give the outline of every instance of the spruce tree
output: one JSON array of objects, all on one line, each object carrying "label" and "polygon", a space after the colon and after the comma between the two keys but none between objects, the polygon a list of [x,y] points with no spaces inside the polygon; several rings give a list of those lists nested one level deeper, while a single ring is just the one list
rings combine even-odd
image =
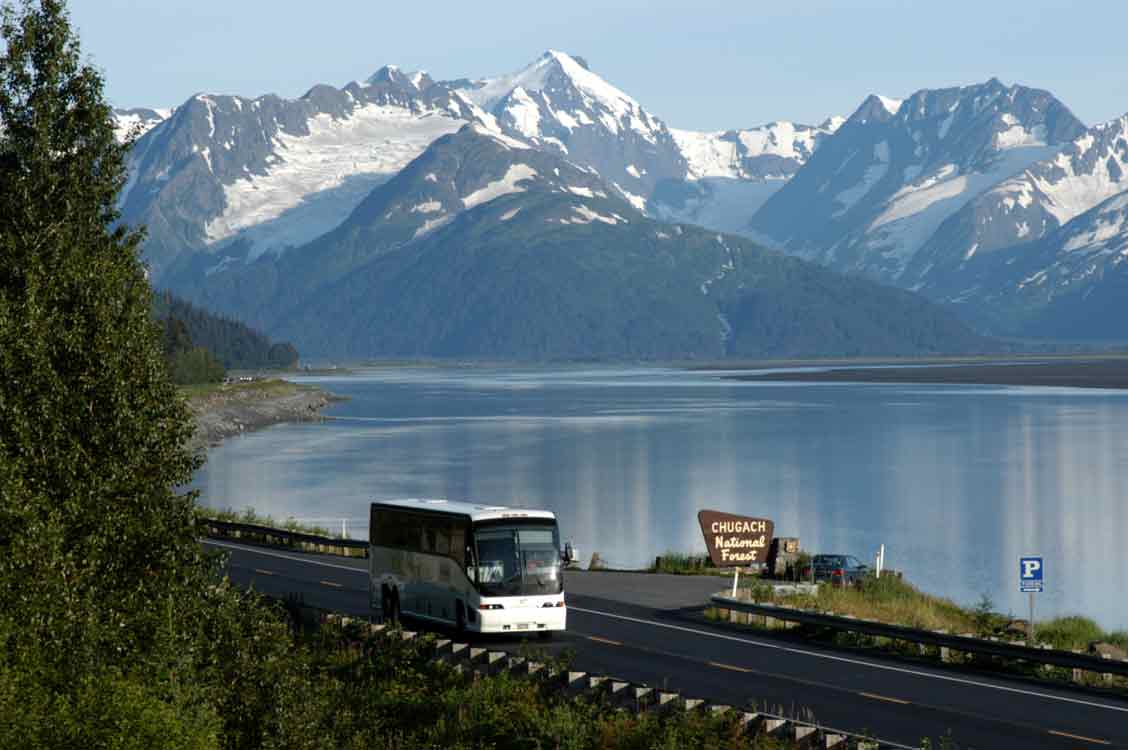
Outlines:
[{"label": "spruce tree", "polygon": [[194,532],[191,495],[175,489],[188,481],[198,462],[185,446],[192,430],[191,416],[168,377],[158,329],[150,317],[151,291],[138,252],[142,231],[118,225],[117,195],[124,185],[127,145],[117,143],[100,73],[83,61],[63,1],[4,3],[0,20],[3,43],[0,59],[0,621],[8,617],[7,640],[0,652],[33,643],[56,656],[63,671],[105,666],[150,638],[162,613],[151,608],[203,568]]}]

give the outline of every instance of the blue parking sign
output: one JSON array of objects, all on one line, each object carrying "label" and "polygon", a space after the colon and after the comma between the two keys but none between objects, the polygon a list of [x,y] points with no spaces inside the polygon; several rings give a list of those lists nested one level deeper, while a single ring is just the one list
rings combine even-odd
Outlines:
[{"label": "blue parking sign", "polygon": [[1044,573],[1043,557],[1020,557],[1020,593],[1043,593]]}]

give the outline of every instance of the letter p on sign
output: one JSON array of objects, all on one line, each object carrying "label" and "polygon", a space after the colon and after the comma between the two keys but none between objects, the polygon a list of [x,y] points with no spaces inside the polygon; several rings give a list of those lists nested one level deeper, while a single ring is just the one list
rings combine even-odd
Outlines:
[{"label": "letter p on sign", "polygon": [[1020,560],[1020,591],[1025,592],[1040,592],[1043,588],[1043,561],[1041,557],[1022,557]]}]

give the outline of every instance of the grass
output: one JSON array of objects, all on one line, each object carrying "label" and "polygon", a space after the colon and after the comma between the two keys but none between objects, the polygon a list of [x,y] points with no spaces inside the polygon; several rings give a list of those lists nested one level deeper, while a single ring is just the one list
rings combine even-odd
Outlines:
[{"label": "grass", "polygon": [[[741,595],[754,601],[767,602],[789,607],[816,610],[920,629],[943,630],[958,634],[970,633],[979,637],[1007,637],[1020,640],[1023,636],[1014,630],[1022,622],[994,610],[991,600],[985,597],[974,607],[963,607],[949,599],[925,593],[901,578],[888,575],[879,579],[871,576],[862,579],[857,586],[843,588],[824,583],[819,585],[817,595],[774,595],[770,586],[757,581],[741,589]],[[1036,641],[1061,649],[1087,649],[1092,642],[1106,642],[1128,649],[1128,631],[1106,632],[1092,620],[1081,616],[1072,615],[1035,623]]]},{"label": "grass", "polygon": [[880,578],[868,577],[862,580],[859,586],[842,588],[826,584],[819,585],[817,595],[773,595],[769,586],[758,584],[747,589],[752,598],[761,601],[770,601],[779,605],[854,616],[860,618],[931,630],[942,629],[957,633],[973,633],[986,635],[988,630],[1000,624],[995,618],[987,618],[980,612],[963,608],[948,599],[926,594],[902,579],[889,575]]},{"label": "grass", "polygon": [[1039,642],[1048,643],[1059,649],[1086,648],[1089,643],[1096,642],[1110,643],[1128,651],[1128,631],[1107,632],[1102,629],[1091,619],[1076,615],[1069,615],[1036,624],[1036,637]]},{"label": "grass", "polygon": [[197,506],[195,510],[198,519],[247,524],[300,533],[335,538],[341,538],[340,534],[333,534],[324,527],[299,521],[291,517],[279,521],[268,515],[260,515],[252,507],[248,507],[241,511],[236,511],[232,509],[217,509]]},{"label": "grass", "polygon": [[[816,595],[776,595],[770,586],[760,581],[739,590],[742,598],[794,608],[809,609],[921,629],[945,630],[957,634],[969,634],[982,638],[993,637],[1008,641],[1025,640],[1024,623],[995,611],[989,598],[985,597],[974,607],[962,607],[947,599],[930,595],[893,576],[867,577],[854,587],[840,588],[822,582]],[[785,629],[794,634],[848,648],[873,648],[917,658],[926,653],[938,659],[939,649],[854,632],[808,626],[782,620],[710,607],[704,611],[707,619],[724,620],[758,629]],[[953,650],[949,657],[951,662],[988,670],[1019,674],[1060,683],[1076,683],[1119,691],[1128,689],[1128,679],[1084,670],[1078,678],[1069,669],[1020,661],[1011,662],[979,657]],[[1035,641],[1057,649],[1087,651],[1093,642],[1104,642],[1128,650],[1128,631],[1106,632],[1091,619],[1073,615],[1035,623]]]},{"label": "grass", "polygon": [[648,568],[647,572],[654,573],[693,575],[709,574],[722,575],[732,572],[714,567],[711,560],[707,555],[691,554],[668,551],[656,558],[654,563]]}]

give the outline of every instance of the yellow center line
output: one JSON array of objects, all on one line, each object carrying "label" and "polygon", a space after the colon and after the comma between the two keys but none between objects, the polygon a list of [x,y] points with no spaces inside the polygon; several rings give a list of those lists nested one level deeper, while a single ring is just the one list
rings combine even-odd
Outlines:
[{"label": "yellow center line", "polygon": [[624,646],[621,642],[597,636],[587,636],[588,639],[594,641],[614,646]]},{"label": "yellow center line", "polygon": [[1075,740],[1078,740],[1100,745],[1111,745],[1111,742],[1106,740],[1088,737],[1055,730],[1049,730],[1049,734]]},{"label": "yellow center line", "polygon": [[263,575],[272,576],[275,574],[271,571],[263,569],[255,568],[254,571],[255,573]]},{"label": "yellow center line", "polygon": [[339,583],[331,581],[326,580],[322,580],[319,582],[323,585],[330,587],[341,588],[343,585]]},{"label": "yellow center line", "polygon": [[755,670],[713,661],[709,661],[707,664],[714,667],[744,673],[750,673]]},{"label": "yellow center line", "polygon": [[909,705],[911,702],[907,700],[865,692],[858,692],[859,695],[872,699],[903,705]]}]

